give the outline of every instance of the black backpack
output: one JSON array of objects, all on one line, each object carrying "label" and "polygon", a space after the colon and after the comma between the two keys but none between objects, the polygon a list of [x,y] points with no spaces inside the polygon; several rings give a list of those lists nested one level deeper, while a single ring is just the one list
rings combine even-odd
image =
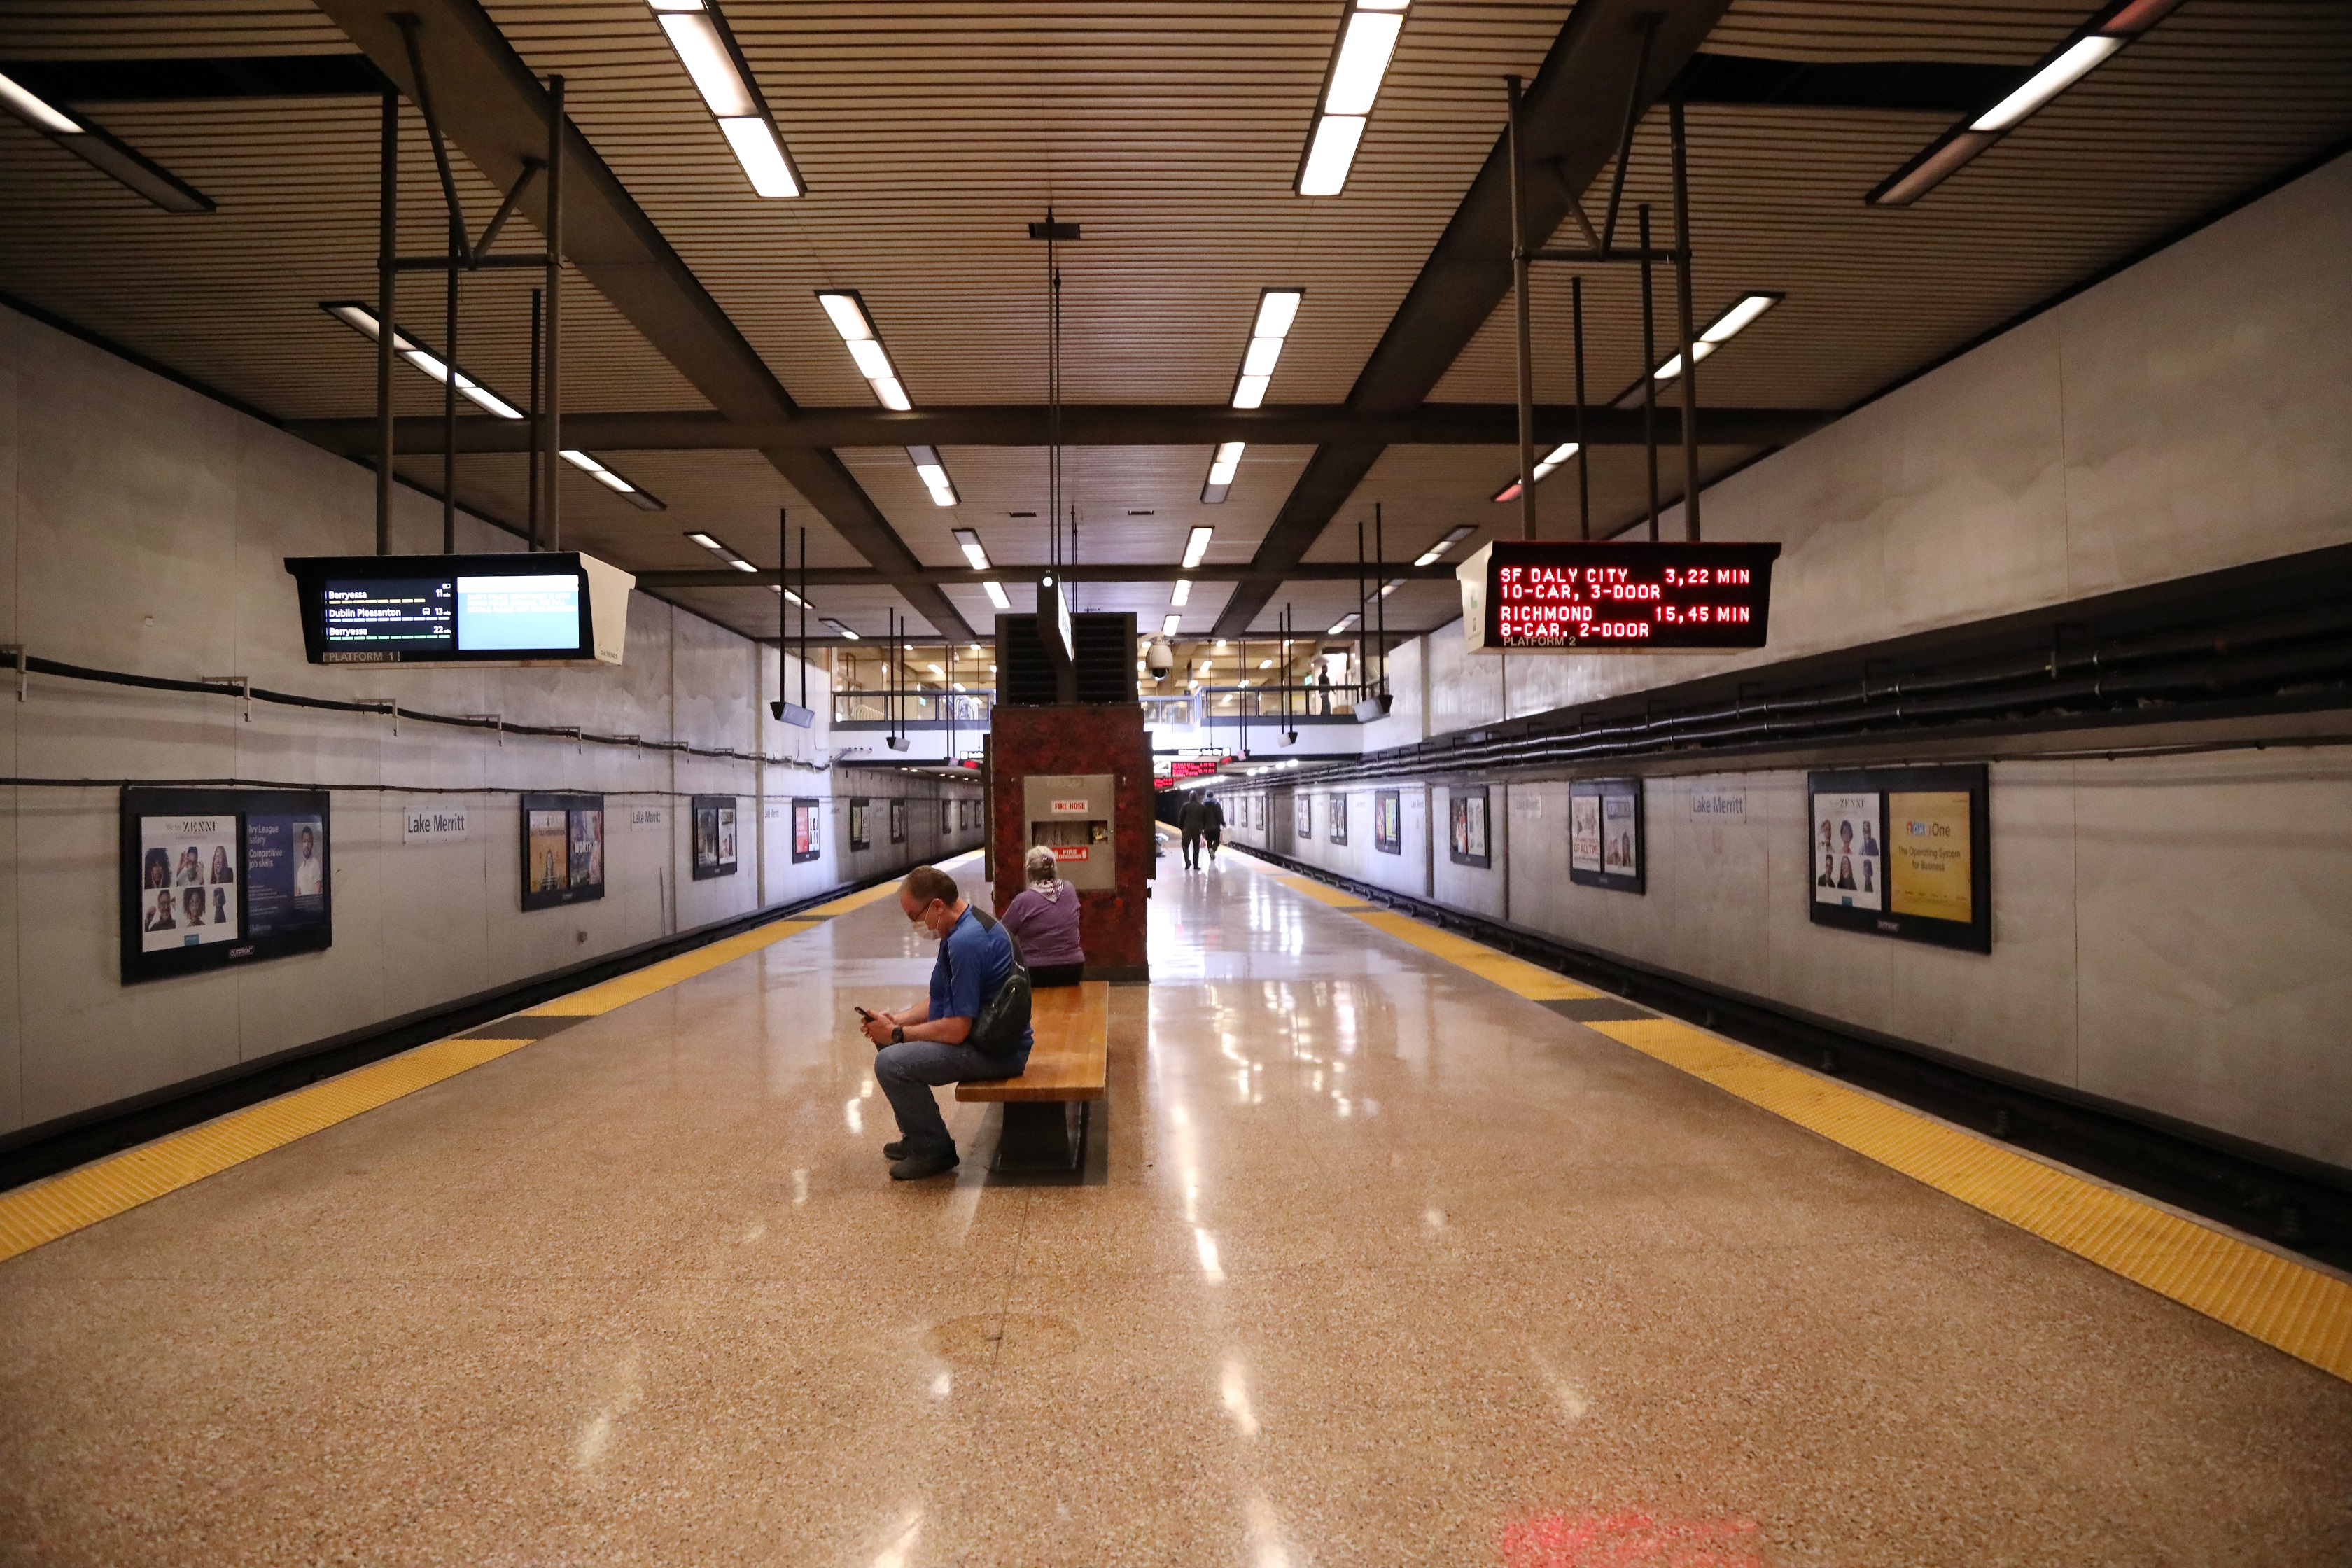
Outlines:
[{"label": "black backpack", "polygon": [[[1030,974],[1022,961],[1017,937],[1009,931],[1005,933],[1012,953],[1012,967],[996,991],[985,998],[971,1024],[966,1042],[990,1055],[1001,1054],[1018,1046],[1032,1022],[1032,993]],[[971,909],[984,929],[999,929],[999,922],[975,903]]]}]

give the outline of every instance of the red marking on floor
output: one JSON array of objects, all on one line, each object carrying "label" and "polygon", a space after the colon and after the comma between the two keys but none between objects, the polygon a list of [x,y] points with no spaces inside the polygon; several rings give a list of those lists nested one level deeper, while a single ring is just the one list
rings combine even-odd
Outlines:
[{"label": "red marking on floor", "polygon": [[1762,1568],[1761,1538],[1755,1521],[1745,1520],[1661,1520],[1643,1512],[1629,1511],[1611,1514],[1550,1515],[1516,1522],[1505,1528],[1501,1544],[1505,1568],[1628,1568],[1634,1564],[1657,1564],[1668,1568]]}]

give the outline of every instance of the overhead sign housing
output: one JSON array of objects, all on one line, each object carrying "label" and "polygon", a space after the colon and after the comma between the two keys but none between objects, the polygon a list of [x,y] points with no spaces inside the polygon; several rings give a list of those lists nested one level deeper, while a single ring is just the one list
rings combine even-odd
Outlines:
[{"label": "overhead sign housing", "polygon": [[1713,542],[1636,543],[1535,541],[1490,542],[1456,568],[1463,595],[1465,637],[1471,651],[1614,653],[1717,651],[1757,648],[1766,646],[1771,567],[1781,548],[1778,543]]},{"label": "overhead sign housing", "polygon": [[632,575],[577,552],[486,554],[288,559],[286,568],[296,578],[307,656],[315,664],[397,665],[622,663]]}]

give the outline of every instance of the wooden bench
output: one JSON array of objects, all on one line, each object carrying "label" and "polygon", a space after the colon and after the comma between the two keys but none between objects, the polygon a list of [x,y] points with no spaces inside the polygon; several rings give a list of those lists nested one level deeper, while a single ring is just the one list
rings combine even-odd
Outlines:
[{"label": "wooden bench", "polygon": [[961,1102],[1001,1102],[1005,1106],[1003,1131],[991,1168],[1008,1171],[1071,1170],[1082,1163],[1090,1102],[1106,1098],[1109,984],[1088,980],[1077,985],[1040,990],[1033,993],[1033,1047],[1023,1073],[1015,1078],[960,1082],[955,1098]]}]

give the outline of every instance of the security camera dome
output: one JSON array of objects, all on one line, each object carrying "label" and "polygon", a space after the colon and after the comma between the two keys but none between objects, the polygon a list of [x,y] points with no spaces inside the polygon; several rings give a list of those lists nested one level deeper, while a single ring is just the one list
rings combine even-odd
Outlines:
[{"label": "security camera dome", "polygon": [[1156,679],[1165,678],[1173,668],[1173,651],[1165,641],[1155,640],[1150,646],[1147,652],[1147,664],[1150,674]]}]

